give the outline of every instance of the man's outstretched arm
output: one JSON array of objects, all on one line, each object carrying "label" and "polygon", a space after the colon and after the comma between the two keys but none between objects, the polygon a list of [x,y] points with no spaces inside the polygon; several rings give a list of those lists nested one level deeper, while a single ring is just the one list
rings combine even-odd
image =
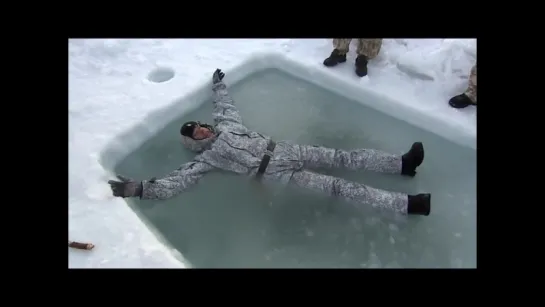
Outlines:
[{"label": "man's outstretched arm", "polygon": [[215,168],[211,165],[201,162],[195,161],[183,164],[180,168],[159,179],[153,178],[149,180],[144,180],[138,182],[120,175],[117,176],[121,181],[108,180],[114,196],[121,197],[139,197],[142,199],[154,199],[163,200],[171,198],[183,192],[196,183],[208,172]]},{"label": "man's outstretched arm", "polygon": [[242,119],[233,99],[230,96],[225,85],[222,80],[225,74],[218,68],[213,75],[213,83],[214,101],[213,118],[216,124],[217,124],[223,121],[228,121],[236,123],[242,124]]}]

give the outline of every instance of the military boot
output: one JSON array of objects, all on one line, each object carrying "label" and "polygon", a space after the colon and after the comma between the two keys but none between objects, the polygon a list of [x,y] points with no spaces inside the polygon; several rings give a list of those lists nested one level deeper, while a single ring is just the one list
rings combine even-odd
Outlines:
[{"label": "military boot", "polygon": [[324,60],[323,64],[328,67],[332,67],[337,65],[337,64],[346,62],[346,53],[341,53],[338,49],[334,49],[329,57]]},{"label": "military boot", "polygon": [[431,209],[431,194],[427,193],[426,194],[408,195],[408,215],[420,215],[429,216]]},{"label": "military boot", "polygon": [[416,175],[416,168],[422,164],[424,157],[424,150],[422,142],[414,142],[409,151],[402,156],[402,169],[401,174],[413,177]]},{"label": "military boot", "polygon": [[472,102],[470,98],[465,94],[461,94],[451,98],[449,101],[449,105],[454,108],[458,108],[458,109],[467,107],[468,106],[472,105],[476,106],[476,103]]},{"label": "military boot", "polygon": [[366,56],[364,55],[358,55],[358,56],[355,61],[355,72],[359,77],[363,77],[367,75],[367,68],[368,60]]}]

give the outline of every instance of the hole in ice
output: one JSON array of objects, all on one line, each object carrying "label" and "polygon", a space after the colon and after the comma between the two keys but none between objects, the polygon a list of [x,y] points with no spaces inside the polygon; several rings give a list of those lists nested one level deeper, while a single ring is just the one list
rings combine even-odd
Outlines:
[{"label": "hole in ice", "polygon": [[[125,199],[140,216],[154,226],[172,247],[180,251],[194,268],[231,267],[281,268],[291,267],[476,267],[476,153],[474,149],[462,146],[442,137],[352,100],[300,78],[296,78],[284,72],[282,61],[273,65],[276,69],[255,68],[252,74],[241,69],[237,72],[239,81],[228,84],[230,93],[236,103],[247,126],[278,139],[288,140],[304,144],[320,144],[335,148],[373,148],[402,154],[413,141],[422,141],[426,147],[426,157],[416,177],[411,179],[358,171],[322,169],[317,171],[387,190],[413,193],[429,191],[433,194],[432,214],[427,217],[400,217],[379,212],[367,207],[356,208],[348,203],[318,194],[295,190],[280,190],[272,186],[262,186],[241,177],[217,172],[208,174],[195,186],[174,198],[164,201]],[[122,140],[143,139],[143,143],[126,151],[113,147],[103,154],[102,160],[112,172],[140,180],[168,173],[194,158],[195,154],[183,148],[179,141],[180,124],[191,119],[212,123],[211,87],[207,86],[174,104],[178,106],[196,101],[201,103],[193,110],[161,112],[148,118],[145,124],[123,136]],[[150,135],[149,124],[162,122],[156,132]],[[381,103],[380,99],[369,96],[372,105]],[[322,76],[317,72],[309,78]]]},{"label": "hole in ice", "polygon": [[162,67],[160,67],[155,69],[148,74],[148,80],[155,83],[160,83],[165,82],[173,78],[175,74],[174,70],[170,68]]}]

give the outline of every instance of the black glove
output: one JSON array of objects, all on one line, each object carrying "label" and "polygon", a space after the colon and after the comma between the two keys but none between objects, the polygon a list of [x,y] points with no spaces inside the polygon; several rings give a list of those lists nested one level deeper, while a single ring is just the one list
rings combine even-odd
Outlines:
[{"label": "black glove", "polygon": [[107,182],[109,183],[113,193],[113,196],[127,198],[125,197],[130,197],[141,196],[142,190],[142,186],[141,182],[136,182],[129,178],[125,177],[121,175],[117,175],[120,181],[110,180]]},{"label": "black glove", "polygon": [[226,74],[220,71],[222,70],[218,69],[217,68],[213,75],[213,84],[215,84],[219,82],[224,78],[225,75]]}]

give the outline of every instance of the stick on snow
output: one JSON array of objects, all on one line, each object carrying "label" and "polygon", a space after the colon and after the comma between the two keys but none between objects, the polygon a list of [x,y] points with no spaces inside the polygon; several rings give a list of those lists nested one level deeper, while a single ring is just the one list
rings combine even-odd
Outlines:
[{"label": "stick on snow", "polygon": [[84,243],[73,241],[69,241],[68,244],[69,247],[73,248],[86,250],[90,250],[94,248],[94,245],[90,243]]}]

